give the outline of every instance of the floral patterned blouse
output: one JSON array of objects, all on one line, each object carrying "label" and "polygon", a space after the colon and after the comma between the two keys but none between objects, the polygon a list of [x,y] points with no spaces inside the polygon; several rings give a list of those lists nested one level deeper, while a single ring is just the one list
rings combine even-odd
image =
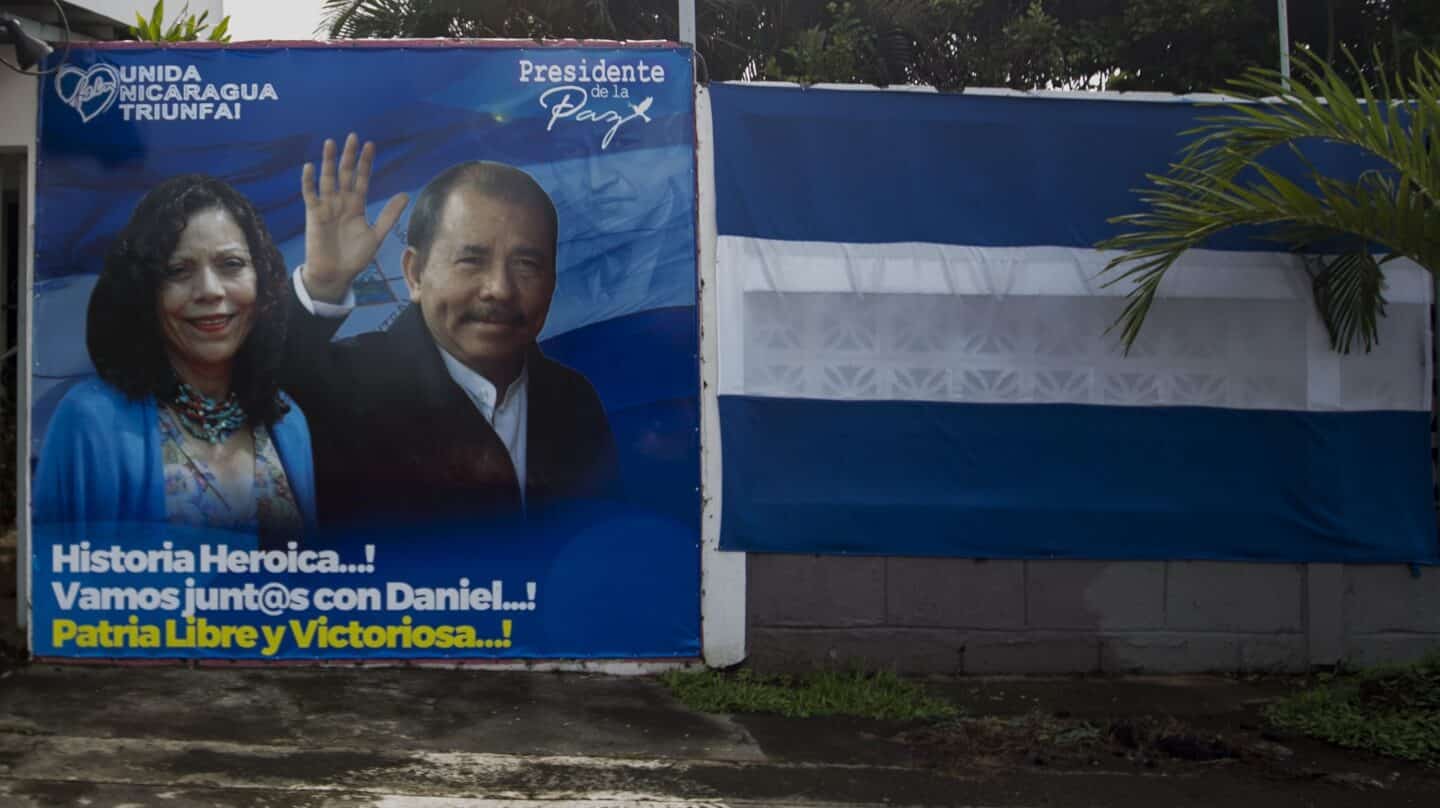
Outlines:
[{"label": "floral patterned blouse", "polygon": [[254,484],[249,498],[240,502],[227,502],[217,491],[215,474],[205,463],[193,459],[183,448],[184,433],[176,415],[165,406],[158,408],[167,513],[169,523],[225,529],[256,534],[263,545],[274,543],[277,547],[285,541],[299,538],[303,524],[301,515],[282,463],[266,428],[260,425],[253,428],[254,450]]}]

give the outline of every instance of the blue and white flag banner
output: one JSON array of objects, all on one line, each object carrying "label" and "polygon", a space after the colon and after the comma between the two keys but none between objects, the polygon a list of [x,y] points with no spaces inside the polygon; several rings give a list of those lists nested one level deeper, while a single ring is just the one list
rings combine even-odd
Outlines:
[{"label": "blue and white flag banner", "polygon": [[[1433,561],[1437,558],[1429,449],[1432,284],[1428,273],[1406,261],[1387,264],[1386,313],[1374,351],[1337,355],[1315,310],[1304,263],[1266,241],[1238,239],[1187,253],[1169,274],[1137,344],[1127,356],[1108,329],[1123,308],[1125,286],[1105,286],[1099,273],[1111,256],[1090,246],[1114,232],[1105,219],[1137,209],[1129,189],[1162,170],[1199,112],[1195,105],[824,91],[725,85],[712,88],[717,156],[719,383],[724,465],[722,548],[751,551],[1006,557],[1258,559],[1297,561]],[[1332,150],[1317,150],[1333,171],[1354,165]]]}]

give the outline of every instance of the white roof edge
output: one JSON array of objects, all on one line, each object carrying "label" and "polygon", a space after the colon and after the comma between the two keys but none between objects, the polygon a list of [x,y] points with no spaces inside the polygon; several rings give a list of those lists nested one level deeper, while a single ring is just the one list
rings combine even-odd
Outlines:
[{"label": "white roof edge", "polygon": [[[1079,100],[1127,101],[1170,103],[1236,103],[1245,100],[1237,97],[1213,93],[1174,94],[1162,92],[1132,92],[1065,90],[1035,90],[1025,91],[1006,88],[982,87],[967,87],[959,94],[976,96]],[[823,83],[804,85],[792,82],[772,81],[726,81],[718,83],[748,86],[779,88],[938,94],[937,88],[927,85],[895,85],[884,87],[863,84]]]}]

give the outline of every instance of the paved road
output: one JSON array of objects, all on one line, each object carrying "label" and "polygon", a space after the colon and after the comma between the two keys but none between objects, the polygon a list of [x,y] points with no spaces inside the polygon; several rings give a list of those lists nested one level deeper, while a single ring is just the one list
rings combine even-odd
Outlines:
[{"label": "paved road", "polygon": [[[373,806],[430,808],[608,806],[991,806],[1002,808],[1053,806],[1410,806],[1435,807],[1440,789],[1395,787],[1363,794],[1327,784],[1261,777],[1242,769],[1198,766],[1096,771],[1025,766],[926,766],[897,738],[902,726],[878,721],[716,717],[686,710],[655,680],[570,674],[400,669],[110,668],[31,665],[0,678],[0,806],[263,806],[289,808]],[[1193,705],[1211,712],[1254,694],[1221,679],[1194,686],[1112,683],[1064,679],[957,682],[954,697],[1001,710],[1053,709],[1055,703],[1108,712],[1137,693],[1171,713]]]}]

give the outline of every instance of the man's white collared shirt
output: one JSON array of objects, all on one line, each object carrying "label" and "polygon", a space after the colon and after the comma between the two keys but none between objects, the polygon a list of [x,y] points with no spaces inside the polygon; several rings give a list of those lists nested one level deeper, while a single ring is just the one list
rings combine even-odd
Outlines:
[{"label": "man's white collared shirt", "polygon": [[466,366],[437,345],[450,376],[465,392],[500,438],[510,456],[520,487],[523,504],[526,475],[526,435],[528,391],[528,367],[523,368],[518,378],[507,387],[502,400],[498,401],[496,387],[488,379]]}]

